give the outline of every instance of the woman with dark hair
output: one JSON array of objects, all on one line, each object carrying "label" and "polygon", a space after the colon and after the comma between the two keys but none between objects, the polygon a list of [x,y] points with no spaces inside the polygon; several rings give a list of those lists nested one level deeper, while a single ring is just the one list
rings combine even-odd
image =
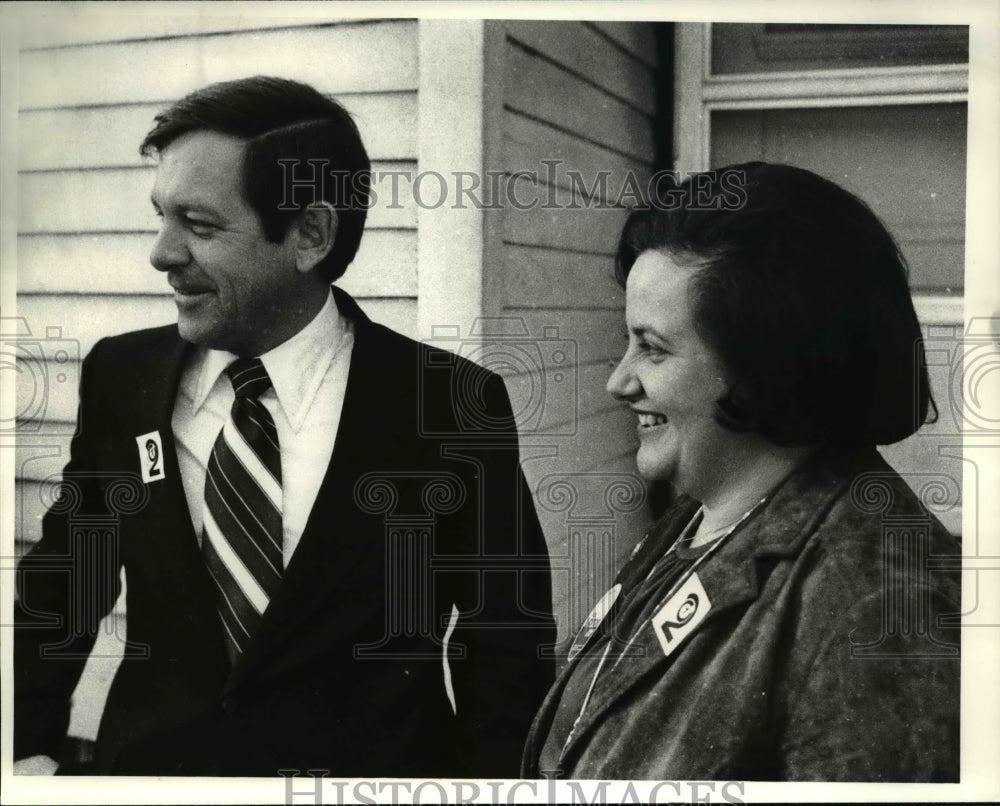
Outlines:
[{"label": "woman with dark hair", "polygon": [[874,449],[915,433],[932,408],[919,325],[909,293],[906,267],[890,234],[862,201],[816,174],[788,166],[751,163],[691,177],[677,189],[684,203],[635,211],[624,228],[616,263],[626,293],[627,351],[608,382],[608,391],[635,411],[638,433],[637,469],[648,480],[668,480],[680,496],[642,541],[574,641],[566,666],[535,719],[526,749],[523,775],[588,779],[715,779],[893,781],[958,781],[959,772],[958,574],[929,570],[960,546]]}]

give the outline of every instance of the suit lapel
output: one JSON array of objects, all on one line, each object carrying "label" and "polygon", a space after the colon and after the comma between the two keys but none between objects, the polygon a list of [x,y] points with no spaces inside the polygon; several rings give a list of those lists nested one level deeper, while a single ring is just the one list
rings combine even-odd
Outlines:
[{"label": "suit lapel", "polygon": [[[351,298],[334,288],[338,309],[354,323],[354,341],[343,408],[332,457],[299,543],[285,571],[280,588],[269,605],[247,651],[228,682],[228,690],[258,663],[278,657],[276,650],[293,623],[307,621],[320,611],[327,613],[322,619],[329,621],[330,599],[338,597],[338,583],[352,573],[362,560],[384,562],[384,529],[372,534],[372,516],[361,511],[355,499],[355,484],[366,472],[388,472],[417,448],[412,423],[400,413],[415,411],[416,402],[411,393],[399,390],[410,388],[401,372],[417,372],[411,361],[404,367],[393,367],[397,349],[384,338],[382,329],[371,322]],[[350,605],[358,611],[358,602]]]},{"label": "suit lapel", "polygon": [[[711,604],[708,614],[666,655],[649,619],[633,627],[635,637],[632,645],[637,655],[625,658],[612,670],[613,657],[609,659],[566,752],[567,759],[573,748],[606,713],[620,702],[628,700],[633,690],[651,676],[662,676],[697,636],[724,615],[757,599],[761,591],[760,561],[797,556],[808,537],[844,488],[844,480],[835,463],[828,469],[813,470],[819,463],[813,460],[790,476],[775,493],[771,501],[723,544],[714,556],[709,557],[695,572]],[[672,530],[674,540],[684,525],[675,523]]]},{"label": "suit lapel", "polygon": [[[141,358],[148,370],[145,376],[135,380],[136,400],[130,411],[134,418],[131,422],[132,434],[127,433],[122,436],[126,443],[141,434],[157,431],[162,442],[164,477],[162,481],[149,482],[150,504],[143,514],[158,526],[147,537],[147,547],[156,550],[160,561],[172,564],[186,555],[191,543],[197,545],[180,474],[171,423],[172,413],[176,399],[186,345],[172,328],[164,331],[163,338],[154,343]],[[128,451],[135,451],[134,443],[125,445]]]},{"label": "suit lapel", "polygon": [[[722,546],[714,557],[710,557],[695,572],[711,604],[708,614],[666,656],[649,618],[634,627],[625,640],[631,639],[627,656],[618,661],[613,651],[606,661],[597,686],[566,751],[567,758],[574,747],[617,703],[629,699],[633,689],[651,676],[660,676],[683,653],[694,638],[724,614],[756,598],[759,592],[755,567],[752,554],[752,538]],[[664,599],[658,604],[657,611],[667,603]]]},{"label": "suit lapel", "polygon": [[[126,442],[141,434],[158,431],[162,443],[164,480],[149,483],[150,502],[142,512],[142,529],[133,529],[134,540],[142,542],[142,561],[149,564],[174,587],[173,605],[180,620],[187,625],[189,641],[204,646],[200,656],[217,661],[205,667],[210,671],[225,663],[221,629],[216,614],[215,596],[194,530],[181,478],[171,421],[182,369],[189,345],[180,339],[175,327],[162,329],[140,358],[139,366],[149,368],[135,379],[136,405],[130,409],[132,434],[122,435]],[[134,443],[125,449],[135,451]]]}]

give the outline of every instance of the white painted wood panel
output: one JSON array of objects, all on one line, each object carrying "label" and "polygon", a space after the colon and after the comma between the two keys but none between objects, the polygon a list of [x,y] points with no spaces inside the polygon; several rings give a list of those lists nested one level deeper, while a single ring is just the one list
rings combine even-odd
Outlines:
[{"label": "white painted wood panel", "polygon": [[19,108],[28,109],[119,103],[156,102],[179,97],[209,83],[259,74],[275,75],[307,82],[328,93],[416,90],[417,72],[416,21],[386,21],[368,24],[237,33],[27,51],[21,54]]},{"label": "white painted wood panel", "polygon": [[171,298],[165,295],[115,295],[40,294],[36,295],[19,295],[17,299],[17,316],[25,318],[33,334],[38,335],[53,327],[61,328],[61,338],[75,341],[78,346],[79,356],[84,356],[101,337],[172,323],[176,321],[176,309]]},{"label": "white painted wood panel", "polygon": [[510,244],[504,249],[505,271],[505,306],[512,309],[541,307],[554,309],[564,306],[613,310],[621,311],[625,294],[614,278],[614,258],[609,255],[594,255]]},{"label": "white painted wood panel", "polygon": [[[627,211],[616,209],[543,209],[539,207],[528,210],[516,210],[508,208],[505,220],[504,239],[509,243],[547,247],[594,254],[612,254],[617,246],[622,227],[627,217]],[[530,199],[525,189],[525,198]]]},{"label": "white painted wood panel", "polygon": [[[92,294],[170,294],[165,275],[153,269],[149,261],[149,254],[155,239],[152,233],[99,233],[95,234],[53,234],[23,235],[18,238],[18,286],[21,293],[49,293],[72,292]],[[416,232],[412,230],[373,229],[364,233],[358,255],[338,284],[356,296],[416,297]]]},{"label": "white painted wood panel", "polygon": [[20,43],[23,49],[50,48],[59,46],[187,36],[234,31],[244,31],[363,22],[362,18],[350,19],[322,13],[323,7],[310,3],[308,8],[285,3],[268,14],[258,13],[260,9],[241,10],[227,4],[202,3],[196,14],[192,14],[190,6],[163,4],[152,7],[145,3],[92,5],[78,4],[54,6],[35,4],[22,15]]},{"label": "white painted wood panel", "polygon": [[15,451],[16,460],[16,476],[20,481],[39,482],[59,477],[69,457],[69,448],[73,429],[65,424],[49,424],[42,433],[30,433],[19,437]]},{"label": "white painted wood panel", "polygon": [[507,49],[508,77],[505,87],[505,104],[509,107],[535,116],[634,158],[645,161],[653,157],[653,140],[649,117],[603,91],[581,81],[569,73],[512,45]]},{"label": "white painted wood panel", "polygon": [[647,188],[651,171],[647,162],[629,158],[509,110],[504,116],[504,168],[511,176],[520,171],[536,172],[541,178],[567,189],[577,188],[585,193],[593,189],[599,197],[612,201],[624,196],[626,190],[631,191],[630,177],[634,177],[644,192]]},{"label": "white painted wood panel", "polygon": [[[19,170],[26,170],[138,166],[150,164],[138,154],[139,144],[154,124],[154,116],[165,108],[170,102],[160,102],[22,111],[19,117]],[[417,111],[416,92],[340,94],[337,99],[355,118],[370,157],[374,160],[415,160],[417,155],[415,136]]]},{"label": "white painted wood panel", "polygon": [[635,56],[651,67],[655,67],[657,63],[657,44],[653,27],[649,23],[637,22],[619,22],[603,20],[588,23],[616,42],[622,48]]},{"label": "white painted wood panel", "polygon": [[624,58],[621,48],[596,29],[586,23],[573,21],[539,21],[511,20],[506,27],[509,37],[544,54],[553,60],[569,68],[603,89],[648,114],[655,112],[656,93],[651,68],[637,58]]},{"label": "white painted wood panel", "polygon": [[[23,233],[134,232],[155,232],[159,225],[149,200],[156,169],[151,165],[145,168],[127,169],[123,168],[86,171],[59,171],[22,174],[19,179],[19,231]],[[368,212],[366,228],[396,228],[415,229],[416,211],[409,177],[416,177],[415,164],[407,163],[373,163],[373,188],[379,199]],[[404,172],[403,177],[393,180],[391,172]],[[97,199],[99,203],[86,203],[88,199]]]}]

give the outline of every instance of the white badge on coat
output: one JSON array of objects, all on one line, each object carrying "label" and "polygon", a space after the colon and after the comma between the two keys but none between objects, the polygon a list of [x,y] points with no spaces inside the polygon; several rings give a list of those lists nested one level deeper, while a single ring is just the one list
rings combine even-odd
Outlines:
[{"label": "white badge on coat", "polygon": [[665,655],[669,656],[704,619],[713,607],[696,572],[671,596],[669,601],[651,618],[651,623]]},{"label": "white badge on coat", "polygon": [[607,614],[611,610],[621,591],[621,583],[617,583],[606,592],[594,607],[581,627],[572,645],[568,655],[568,660],[573,660],[583,648],[600,625]]},{"label": "white badge on coat", "polygon": [[161,480],[165,477],[164,472],[162,442],[158,430],[135,437],[138,449],[140,467],[144,483]]}]

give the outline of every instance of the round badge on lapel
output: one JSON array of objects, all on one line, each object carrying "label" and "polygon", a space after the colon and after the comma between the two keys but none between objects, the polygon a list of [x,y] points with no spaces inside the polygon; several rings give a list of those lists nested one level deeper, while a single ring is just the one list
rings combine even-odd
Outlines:
[{"label": "round badge on lapel", "polygon": [[567,659],[571,661],[576,657],[593,635],[615,603],[622,589],[621,583],[617,583],[608,590],[596,604],[581,627],[570,649]]}]

